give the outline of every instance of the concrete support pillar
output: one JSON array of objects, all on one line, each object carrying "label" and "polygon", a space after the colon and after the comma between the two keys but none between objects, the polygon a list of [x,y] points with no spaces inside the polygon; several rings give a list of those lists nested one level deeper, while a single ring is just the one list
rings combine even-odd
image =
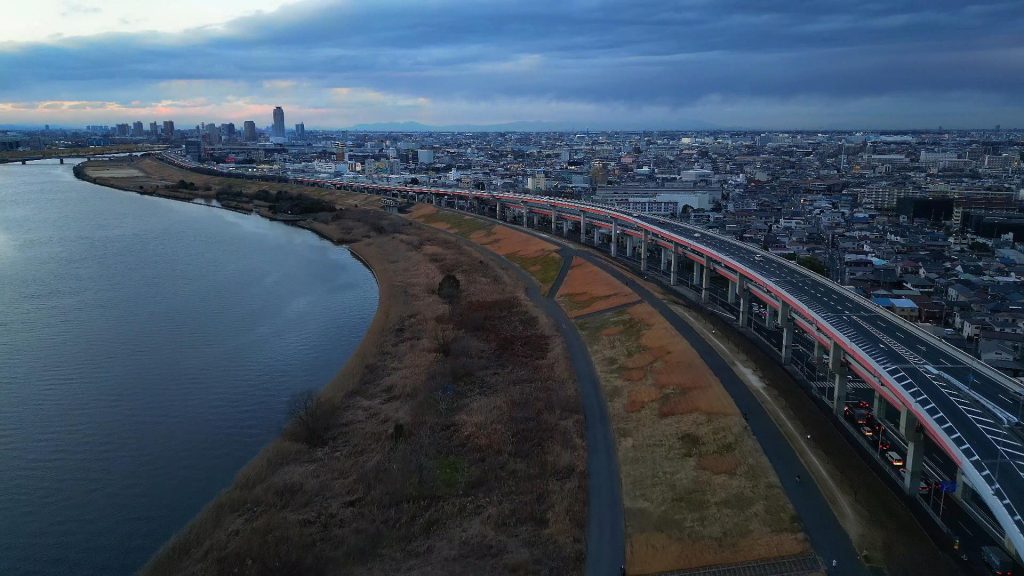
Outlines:
[{"label": "concrete support pillar", "polygon": [[649,233],[645,228],[642,233],[641,246],[640,244],[641,254],[641,272],[646,272],[647,268],[648,250],[649,237]]},{"label": "concrete support pillar", "polygon": [[739,301],[739,311],[738,322],[740,326],[745,328],[747,326],[749,314],[749,304],[750,293],[746,286],[746,282],[744,276],[739,276],[737,289]]},{"label": "concrete support pillar", "polygon": [[765,323],[766,327],[770,330],[776,327],[775,315],[776,317],[776,309],[766,304],[766,310]]},{"label": "concrete support pillar", "polygon": [[617,221],[614,219],[612,219],[611,230],[611,254],[613,257],[617,256],[618,236]]},{"label": "concrete support pillar", "polygon": [[709,303],[710,293],[710,283],[712,270],[711,269],[711,263],[709,258],[705,255],[703,270],[703,276],[701,286],[701,299],[704,304]]},{"label": "concrete support pillar", "polygon": [[729,304],[735,305],[737,297],[737,290],[738,288],[737,283],[730,280],[728,284],[727,295],[727,300]]},{"label": "concrete support pillar", "polygon": [[873,391],[873,412],[877,420],[881,422],[885,421],[888,403],[882,395],[877,391]]},{"label": "concrete support pillar", "polygon": [[528,211],[527,207],[523,206],[522,211],[522,226],[524,227],[528,227]]},{"label": "concrete support pillar", "polygon": [[669,249],[662,246],[660,249],[660,263],[659,270],[663,272],[667,270],[669,255]]},{"label": "concrete support pillar", "polygon": [[970,498],[970,494],[972,489],[966,480],[961,469],[957,468],[955,480],[956,484],[956,488],[953,494],[959,502],[968,502]]},{"label": "concrete support pillar", "polygon": [[847,368],[843,363],[844,352],[837,342],[833,342],[830,351],[830,356],[829,367],[834,375],[833,409],[836,415],[840,417],[845,406],[847,395]]},{"label": "concrete support pillar", "polygon": [[557,231],[557,227],[558,213],[556,208],[552,208],[551,213],[551,231],[554,235]]},{"label": "concrete support pillar", "polygon": [[596,226],[592,226],[593,232],[593,246],[596,247],[600,246],[603,230]]},{"label": "concrete support pillar", "polygon": [[674,286],[678,284],[678,254],[676,245],[673,242],[670,257],[670,285]]},{"label": "concrete support pillar", "polygon": [[626,234],[626,256],[631,259],[634,255],[634,239],[632,235]]},{"label": "concrete support pillar", "polygon": [[695,288],[701,285],[701,276],[702,272],[701,269],[701,265],[695,261],[691,260],[693,268],[692,280],[692,284]]},{"label": "concrete support pillar", "polygon": [[781,347],[780,352],[783,364],[787,364],[791,361],[794,330],[794,322],[791,315],[791,311],[790,307],[787,303],[783,302],[780,307],[780,324],[783,330]]},{"label": "concrete support pillar", "polygon": [[563,236],[568,237],[570,228],[571,225],[569,220],[565,219],[567,220],[563,220]]},{"label": "concrete support pillar", "polygon": [[904,475],[904,491],[908,494],[915,494],[921,479],[923,459],[923,438],[918,425],[918,420],[907,408],[901,412],[900,423],[900,432],[907,441],[908,446],[904,466],[906,471]]},{"label": "concrete support pillar", "polygon": [[580,217],[580,235],[579,239],[580,243],[585,243],[587,228],[586,216],[584,212],[581,212]]},{"label": "concrete support pillar", "polygon": [[812,355],[813,364],[816,370],[821,367],[822,363],[823,363],[824,347],[816,337],[814,341],[813,357]]},{"label": "concrete support pillar", "polygon": [[496,217],[498,221],[502,221],[502,204],[500,200],[498,200],[496,204]]}]

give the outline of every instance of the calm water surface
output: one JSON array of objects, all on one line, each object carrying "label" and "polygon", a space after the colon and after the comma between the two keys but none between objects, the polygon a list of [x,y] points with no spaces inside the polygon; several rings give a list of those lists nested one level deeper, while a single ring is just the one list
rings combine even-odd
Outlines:
[{"label": "calm water surface", "polygon": [[0,575],[48,574],[115,575],[132,573],[227,484],[237,471],[282,429],[288,399],[298,391],[324,386],[358,345],[377,307],[377,289],[371,274],[346,251],[301,230],[231,212],[111,190],[74,180],[70,164],[0,165]]}]

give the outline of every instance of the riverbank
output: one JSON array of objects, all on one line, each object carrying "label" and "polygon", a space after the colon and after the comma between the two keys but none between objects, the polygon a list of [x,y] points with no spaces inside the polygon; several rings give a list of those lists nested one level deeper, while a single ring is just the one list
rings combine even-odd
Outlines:
[{"label": "riverbank", "polygon": [[[296,224],[348,248],[370,266],[380,285],[380,307],[358,351],[317,397],[304,403],[281,439],[267,447],[239,473],[233,484],[153,559],[144,574],[215,573],[448,573],[452,572],[571,573],[582,570],[585,480],[579,401],[564,346],[548,319],[523,297],[523,283],[451,236],[374,208],[379,199],[348,193],[268,183],[254,183],[188,173],[147,158],[122,165],[87,163],[75,171],[95,183],[186,201],[211,199],[269,216],[282,212],[307,216]],[[438,296],[439,280],[450,273],[460,285],[449,305]]]},{"label": "riverbank", "polygon": [[59,158],[84,158],[114,154],[138,154],[163,150],[169,147],[165,145],[132,144],[123,145],[90,147],[64,148],[22,151],[10,151],[0,152],[0,164],[35,160]]}]

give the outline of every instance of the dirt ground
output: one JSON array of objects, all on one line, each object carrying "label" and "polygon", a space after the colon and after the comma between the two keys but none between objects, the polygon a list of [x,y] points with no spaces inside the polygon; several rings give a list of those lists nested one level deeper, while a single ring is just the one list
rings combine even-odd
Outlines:
[{"label": "dirt ground", "polygon": [[576,321],[598,368],[617,440],[626,518],[628,573],[647,574],[803,554],[811,549],[772,469],[726,391],[688,343],[646,303],[609,309],[638,299],[632,291],[586,261],[577,260],[559,293],[568,310],[590,315]]},{"label": "dirt ground", "polygon": [[685,318],[715,346],[743,380],[753,389],[814,476],[816,482],[857,549],[864,552],[868,564],[893,576],[907,576],[919,574],[948,575],[958,574],[956,567],[936,546],[901,500],[865,465],[829,419],[779,364],[719,318],[685,305],[674,295],[662,292],[675,311]]},{"label": "dirt ground", "polygon": [[84,168],[86,175],[104,183],[117,184],[116,188],[135,191],[168,187],[173,183],[149,175],[131,163],[117,163],[92,163]]},{"label": "dirt ground", "polygon": [[[296,223],[349,248],[371,266],[381,290],[380,305],[368,333],[348,363],[322,391],[301,406],[282,435],[241,470],[233,483],[150,561],[143,574],[261,575],[502,573],[507,574],[564,574],[581,572],[583,567],[586,481],[580,400],[564,346],[551,322],[526,299],[520,279],[481,258],[472,247],[452,236],[380,210],[354,207],[373,203],[373,197],[314,189],[310,192],[347,208]],[[460,285],[455,303],[449,306],[436,293],[443,275],[454,274]],[[149,169],[136,165],[146,176],[177,181],[179,173]],[[184,176],[211,186],[239,184],[195,175]]]},{"label": "dirt ground", "polygon": [[415,206],[409,215],[413,219],[462,236],[507,258],[531,274],[540,284],[542,292],[546,292],[557,277],[563,258],[558,254],[556,245],[506,226],[502,226],[471,217],[439,210],[433,206],[421,204]]}]

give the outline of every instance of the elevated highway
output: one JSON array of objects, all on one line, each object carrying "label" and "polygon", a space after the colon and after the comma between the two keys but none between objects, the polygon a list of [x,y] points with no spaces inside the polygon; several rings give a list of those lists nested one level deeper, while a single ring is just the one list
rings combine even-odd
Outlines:
[{"label": "elevated highway", "polygon": [[[987,509],[981,520],[1006,549],[1019,559],[1024,548],[1024,446],[1020,422],[1024,393],[1021,384],[866,299],[802,267],[734,239],[675,221],[573,200],[521,194],[374,184],[353,181],[295,178],[300,183],[432,203],[492,216],[501,220],[572,235],[619,258],[627,258],[643,271],[659,271],[674,285],[684,283],[695,290],[703,302],[718,301],[714,288],[726,283],[722,305],[742,327],[753,327],[751,311],[764,309],[766,326],[777,338],[777,351],[782,362],[790,362],[797,337],[813,343],[812,362],[822,366],[829,381],[830,405],[841,418],[851,381],[863,382],[873,390],[876,407],[883,404],[899,411],[899,432],[906,450],[903,486],[908,495],[917,491],[925,463],[925,435],[955,464],[956,497],[964,503],[979,502]],[[166,159],[190,167],[172,155]]]},{"label": "elevated highway", "polygon": [[784,363],[791,358],[795,329],[805,333],[814,343],[814,358],[826,365],[832,381],[832,406],[841,417],[851,374],[869,385],[880,398],[900,412],[899,429],[907,447],[904,487],[908,494],[918,489],[924,460],[922,435],[927,435],[957,466],[957,496],[972,490],[997,522],[1004,546],[1019,557],[1024,547],[1024,443],[1020,435],[1022,388],[1020,383],[858,295],[802,267],[734,239],[679,222],[583,202],[530,195],[312,180],[308,183],[432,202],[492,215],[515,223],[578,233],[581,242],[606,247],[613,256],[637,259],[641,270],[665,269],[671,284],[680,283],[680,274],[688,273],[706,303],[714,275],[727,280],[726,301],[736,309],[736,321],[749,326],[752,298],[767,306],[769,323],[782,331],[779,353]]}]

